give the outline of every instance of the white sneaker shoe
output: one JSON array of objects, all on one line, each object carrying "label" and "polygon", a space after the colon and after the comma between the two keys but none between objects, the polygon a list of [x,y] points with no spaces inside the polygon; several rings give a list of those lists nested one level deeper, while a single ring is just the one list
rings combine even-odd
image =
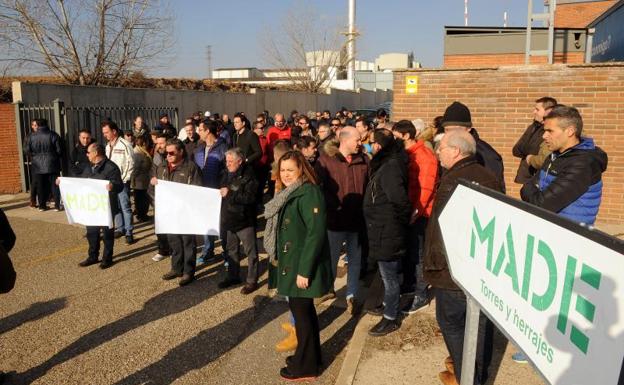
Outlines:
[{"label": "white sneaker shoe", "polygon": [[157,254],[152,257],[153,262],[154,261],[157,262],[161,261],[166,258],[168,257],[160,254]]}]

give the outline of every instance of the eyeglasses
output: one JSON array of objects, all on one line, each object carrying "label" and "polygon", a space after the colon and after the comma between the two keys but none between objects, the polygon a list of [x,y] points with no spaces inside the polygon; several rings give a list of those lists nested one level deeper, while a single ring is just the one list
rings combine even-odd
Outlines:
[{"label": "eyeglasses", "polygon": [[177,152],[171,152],[169,151],[165,153],[169,156],[174,156],[178,154]]}]

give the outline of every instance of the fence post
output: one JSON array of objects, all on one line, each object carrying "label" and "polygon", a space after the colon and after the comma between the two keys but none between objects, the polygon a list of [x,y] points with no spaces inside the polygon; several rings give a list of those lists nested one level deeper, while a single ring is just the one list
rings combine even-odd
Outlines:
[{"label": "fence post", "polygon": [[69,150],[71,147],[71,140],[67,136],[66,130],[64,125],[65,121],[64,117],[65,113],[64,102],[57,98],[53,100],[54,131],[61,137],[63,146],[62,150],[63,154],[61,158],[61,167],[63,175],[67,176],[68,166]]},{"label": "fence post", "polygon": [[26,165],[25,162],[25,155],[23,151],[22,126],[22,122],[20,110],[25,105],[19,101],[14,103],[15,117],[15,123],[17,144],[19,157],[20,161],[20,166],[19,168],[21,180],[21,188],[22,192],[26,192],[28,188],[27,174],[25,170]]}]

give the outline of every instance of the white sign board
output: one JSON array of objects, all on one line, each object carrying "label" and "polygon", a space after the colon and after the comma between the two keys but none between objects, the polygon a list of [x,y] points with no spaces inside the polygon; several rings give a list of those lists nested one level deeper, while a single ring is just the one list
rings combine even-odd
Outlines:
[{"label": "white sign board", "polygon": [[551,384],[618,384],[624,351],[624,257],[621,253],[621,243],[599,242],[577,233],[588,233],[588,229],[556,219],[546,220],[550,213],[538,215],[539,210],[522,210],[523,202],[510,204],[460,184],[444,209],[439,220],[453,278],[463,290],[476,300],[492,321],[526,353],[533,364]]},{"label": "white sign board", "polygon": [[155,233],[160,234],[174,234],[219,235],[221,202],[220,190],[166,181],[159,180],[155,188]]},{"label": "white sign board", "polygon": [[77,178],[61,177],[59,186],[69,224],[77,223],[87,226],[103,226],[113,228],[113,222],[107,186],[110,181],[84,178]]}]

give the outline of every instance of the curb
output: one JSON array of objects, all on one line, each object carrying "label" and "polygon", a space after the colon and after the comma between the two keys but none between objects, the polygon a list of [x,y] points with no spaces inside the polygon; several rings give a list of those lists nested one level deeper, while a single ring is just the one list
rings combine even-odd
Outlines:
[{"label": "curb", "polygon": [[[354,381],[368,335],[368,331],[373,325],[376,318],[369,314],[364,314],[359,320],[350,341],[349,341],[344,359],[339,373],[334,384],[337,385],[352,385]],[[378,301],[379,294],[384,293],[381,284],[381,280],[376,273],[375,277],[368,291],[369,295],[364,305],[363,309],[372,309]]]}]

